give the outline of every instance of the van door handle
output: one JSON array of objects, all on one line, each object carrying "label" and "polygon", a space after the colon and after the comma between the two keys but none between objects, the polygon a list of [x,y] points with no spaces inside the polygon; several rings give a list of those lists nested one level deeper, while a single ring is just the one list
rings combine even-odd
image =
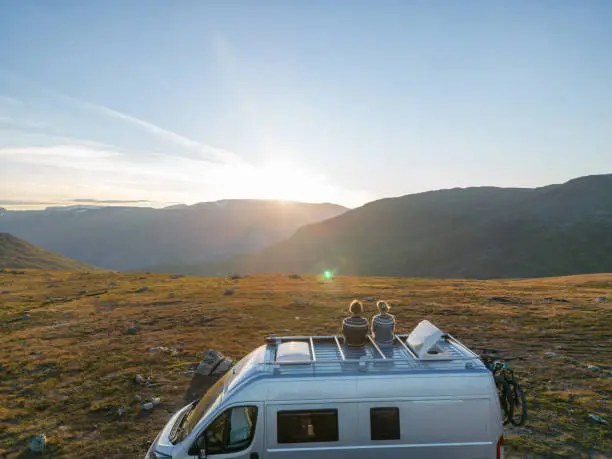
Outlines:
[{"label": "van door handle", "polygon": [[258,453],[255,452],[250,454],[250,459],[259,459],[259,457]]}]

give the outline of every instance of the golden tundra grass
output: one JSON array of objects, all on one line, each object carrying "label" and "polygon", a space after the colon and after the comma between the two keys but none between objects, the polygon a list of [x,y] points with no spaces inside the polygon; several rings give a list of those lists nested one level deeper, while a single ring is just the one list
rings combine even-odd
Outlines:
[{"label": "golden tundra grass", "polygon": [[[506,429],[506,457],[612,457],[612,427],[588,419],[594,413],[612,422],[612,303],[594,303],[596,296],[612,296],[612,274],[526,280],[485,281],[339,277],[325,283],[313,276],[290,280],[286,275],[253,276],[235,281],[219,278],[173,278],[168,275],[27,271],[23,274],[0,273],[0,458],[29,457],[26,448],[27,439],[44,431],[48,439],[47,457],[140,457],[173,411],[183,404],[182,397],[190,382],[188,367],[200,361],[203,352],[211,347],[237,359],[262,343],[266,334],[335,334],[350,299],[374,297],[390,301],[401,332],[408,332],[425,317],[469,345],[499,349],[504,353],[527,358],[513,364],[529,398],[530,418],[526,427]],[[161,397],[162,403],[151,412],[142,412],[133,396]],[[178,355],[148,351],[154,346],[179,347],[184,346]],[[148,388],[133,382],[137,374],[152,378],[154,385]],[[510,305],[489,299],[493,297],[512,298]],[[120,333],[138,324],[141,330],[134,334]],[[374,313],[374,303],[366,302],[368,316]],[[224,295],[225,288],[237,288],[235,295]],[[555,352],[561,356],[546,359],[544,352]],[[116,415],[120,406],[129,408],[123,416]],[[589,370],[587,365],[598,365],[602,370]],[[148,287],[148,292],[136,293],[140,287]]]}]

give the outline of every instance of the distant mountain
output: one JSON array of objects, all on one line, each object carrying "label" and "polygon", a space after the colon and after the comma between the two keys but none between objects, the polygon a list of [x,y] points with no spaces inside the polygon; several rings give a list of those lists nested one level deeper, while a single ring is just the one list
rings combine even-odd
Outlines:
[{"label": "distant mountain", "polygon": [[332,204],[314,204],[259,200],[224,200],[185,206],[174,206],[167,208],[77,206],[48,208],[42,211],[7,211],[0,215],[0,231],[8,232],[47,249],[86,263],[115,270],[156,270],[156,266],[199,264],[230,257],[235,254],[256,251],[288,238],[301,226],[334,217],[346,211],[344,207]]},{"label": "distant mountain", "polygon": [[6,233],[0,233],[0,268],[29,269],[62,270],[92,270],[96,268],[39,248],[23,240]]},{"label": "distant mountain", "polygon": [[435,191],[375,201],[324,222],[303,227],[292,237],[258,253],[236,257],[227,262],[189,268],[191,274],[213,274],[217,272],[295,272],[314,273],[330,270],[343,274],[358,275],[479,278],[554,276],[583,273],[612,272],[612,175],[596,175],[575,179],[563,184],[531,189],[484,187]]}]

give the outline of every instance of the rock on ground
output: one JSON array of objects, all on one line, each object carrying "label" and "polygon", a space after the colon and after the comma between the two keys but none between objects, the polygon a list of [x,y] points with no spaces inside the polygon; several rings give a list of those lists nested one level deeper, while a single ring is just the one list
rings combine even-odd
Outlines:
[{"label": "rock on ground", "polygon": [[41,434],[30,439],[28,443],[28,447],[31,451],[36,452],[41,452],[45,450],[46,446],[46,437],[44,433]]},{"label": "rock on ground", "polygon": [[232,359],[226,357],[221,353],[215,350],[211,349],[205,353],[202,361],[196,369],[196,373],[204,376],[217,375],[223,374],[231,367],[233,363]]},{"label": "rock on ground", "polygon": [[601,424],[609,425],[609,422],[600,416],[595,414],[590,414],[589,417],[592,420]]}]

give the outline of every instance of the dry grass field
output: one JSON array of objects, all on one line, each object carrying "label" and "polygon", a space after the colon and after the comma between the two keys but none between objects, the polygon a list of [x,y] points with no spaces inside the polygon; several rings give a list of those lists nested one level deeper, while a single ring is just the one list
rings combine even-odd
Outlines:
[{"label": "dry grass field", "polygon": [[[26,271],[0,273],[0,457],[23,458],[32,456],[26,449],[27,439],[44,431],[49,445],[44,457],[81,458],[142,457],[150,442],[182,400],[191,379],[191,370],[209,347],[237,359],[262,342],[266,334],[335,334],[349,302],[354,298],[365,300],[368,315],[375,313],[373,299],[388,299],[397,318],[400,332],[408,332],[425,317],[470,346],[499,349],[506,355],[526,357],[512,363],[527,394],[531,418],[524,427],[506,429],[506,457],[612,457],[612,303],[593,302],[599,296],[612,297],[612,274],[540,279],[483,281],[340,277],[325,282],[311,275],[292,280],[286,275],[250,276],[239,280],[139,274]],[[141,411],[141,404],[151,397],[160,397],[162,402],[151,411]],[[136,384],[135,375],[151,378],[151,385]],[[590,419],[592,413],[610,421],[607,425]],[[176,348],[178,352],[150,351],[161,346]],[[225,288],[237,288],[234,295],[224,295]]]}]

